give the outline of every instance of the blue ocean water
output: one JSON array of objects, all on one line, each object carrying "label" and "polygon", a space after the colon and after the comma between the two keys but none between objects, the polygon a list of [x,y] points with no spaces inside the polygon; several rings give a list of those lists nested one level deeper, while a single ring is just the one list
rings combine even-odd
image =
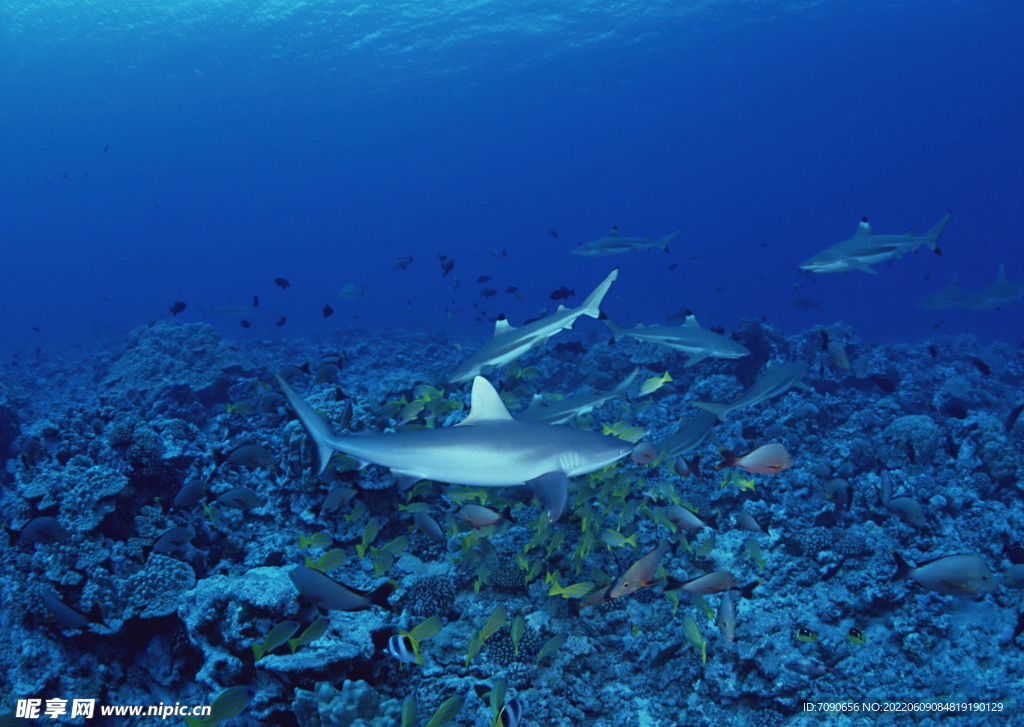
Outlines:
[{"label": "blue ocean water", "polygon": [[[984,310],[919,308],[918,303],[951,283],[978,291],[998,276],[1022,281],[1024,8],[1010,1],[654,2],[70,2],[0,3],[0,453],[4,525],[10,526],[2,590],[19,604],[5,612],[1,713],[23,698],[98,696],[108,703],[203,701],[232,686],[253,689],[249,724],[350,724],[363,697],[362,718],[375,725],[402,724],[401,700],[416,696],[422,725],[448,695],[465,699],[456,724],[489,725],[493,716],[471,687],[503,677],[525,706],[523,724],[810,724],[803,702],[954,700],[1002,707],[961,718],[969,724],[1012,724],[1020,601],[1010,569],[1019,561],[1020,393],[1024,328],[1019,301]],[[278,403],[257,410],[281,366],[311,364],[295,388],[332,417],[371,430],[400,427],[410,400],[428,404],[410,422],[451,425],[470,404],[468,385],[426,395],[416,384],[440,384],[491,335],[499,315],[515,325],[581,301],[614,268],[620,270],[600,309],[622,326],[681,324],[686,310],[749,347],[750,358],[685,365],[685,355],[627,342],[612,344],[603,325],[586,317],[513,367],[485,371],[514,412],[537,394],[573,395],[612,387],[638,365],[640,382],[668,370],[676,380],[648,405],[612,403],[575,423],[598,432],[621,419],[663,442],[691,412],[687,400],[728,401],[764,376],[766,360],[807,362],[809,391],[766,401],[719,424],[697,462],[660,462],[656,478],[628,463],[635,495],[618,501],[608,480],[573,485],[564,549],[537,523],[538,507],[494,494],[488,504],[516,509],[516,524],[478,541],[453,525],[459,505],[440,486],[416,491],[456,543],[438,548],[394,514],[400,493],[380,467],[315,478],[298,429]],[[737,528],[686,536],[718,555],[666,554],[669,576],[727,570],[764,583],[738,604],[737,643],[719,636],[715,616],[652,587],[574,617],[543,576],[568,584],[615,578],[670,532],[656,516],[669,481],[692,505],[730,521],[741,506],[775,523],[760,539],[766,572]],[[309,625],[317,615],[282,573],[307,555],[294,542],[322,529],[352,559],[334,576],[361,589],[399,578],[402,613],[334,611],[331,643],[255,661],[249,647],[285,618]],[[936,255],[924,247],[863,272],[801,274],[803,260],[855,234],[864,215],[878,234],[924,233],[952,209]],[[945,555],[980,553],[1002,585],[953,573],[959,595],[887,581],[893,549],[917,564]],[[781,440],[796,460],[792,471],[758,480],[753,493],[713,469],[719,444],[742,453]],[[425,664],[398,666],[376,641],[438,614],[446,624]],[[372,516],[383,525],[376,547],[407,534],[422,562],[388,568],[354,553]],[[572,251],[615,227],[623,237],[659,238],[681,229],[666,251],[655,248],[588,259]],[[470,668],[464,647],[499,603],[509,608],[507,625]],[[212,453],[255,442],[269,447],[275,466],[221,465]],[[90,627],[61,628],[39,594],[46,588],[94,620]],[[72,539],[53,545],[17,535],[36,517],[56,516]],[[193,528],[195,542],[149,563],[151,543],[172,526]],[[544,567],[529,589],[507,591],[489,571],[513,566]],[[209,514],[227,487],[252,487],[264,505]],[[212,492],[206,511],[167,504],[194,477]],[[857,493],[852,511],[820,497],[822,485],[842,476]],[[531,659],[506,654],[514,615],[525,616]],[[585,545],[593,524],[639,540],[629,548]],[[322,496],[339,485],[357,491],[333,519],[321,515]],[[708,642],[707,667],[684,633],[683,613],[696,617]],[[878,493],[889,483],[924,510],[925,525]],[[531,660],[545,640],[566,633],[569,643],[540,667]],[[853,368],[840,368],[824,349],[821,329],[845,346]],[[323,354],[345,354],[342,370],[317,377]],[[77,663],[108,665],[109,674],[72,672]],[[586,497],[632,512],[589,511]],[[821,634],[813,645],[791,636],[803,626]],[[867,648],[857,652],[849,628],[867,633]],[[159,577],[173,584],[159,597],[146,584]],[[539,551],[525,548],[535,530],[546,537]],[[938,725],[935,712],[907,718]]]}]

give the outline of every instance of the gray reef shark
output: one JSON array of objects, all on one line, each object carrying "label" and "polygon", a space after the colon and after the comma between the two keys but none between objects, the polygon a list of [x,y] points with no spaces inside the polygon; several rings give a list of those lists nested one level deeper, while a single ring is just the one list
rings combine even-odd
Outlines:
[{"label": "gray reef shark", "polygon": [[939,310],[965,308],[972,302],[977,293],[960,285],[958,280],[958,276],[954,275],[948,287],[934,293],[918,303],[919,307],[931,310]]},{"label": "gray reef shark", "polygon": [[470,412],[464,420],[455,426],[388,433],[334,434],[327,422],[280,377],[276,376],[279,386],[315,445],[318,473],[324,470],[333,452],[342,452],[363,464],[371,463],[390,468],[403,489],[422,479],[478,487],[503,487],[530,484],[552,521],[556,521],[563,510],[568,496],[568,479],[604,468],[631,453],[636,461],[649,461],[652,457],[650,444],[634,445],[621,439],[575,428],[516,420],[509,413],[493,386],[481,376],[473,380]]},{"label": "gray reef shark", "polygon": [[539,422],[550,424],[568,424],[575,420],[577,416],[590,412],[606,402],[616,398],[628,401],[630,387],[640,373],[640,367],[636,367],[622,382],[610,391],[581,395],[560,400],[553,400],[535,397],[527,409],[517,414],[515,418],[519,420]]},{"label": "gray reef shark", "polygon": [[937,242],[951,216],[951,212],[945,215],[928,233],[922,236],[916,236],[912,230],[906,235],[879,235],[873,232],[868,222],[867,217],[863,217],[854,236],[832,246],[806,260],[799,266],[800,270],[821,273],[859,270],[874,274],[878,272],[869,266],[900,257],[905,253],[915,251],[922,245],[928,245],[931,250],[937,254],[941,254]]},{"label": "gray reef shark", "polygon": [[919,307],[931,310],[958,309],[981,310],[998,309],[1024,298],[1024,283],[1007,279],[1004,266],[1000,265],[997,278],[994,282],[977,291],[965,288],[959,285],[958,276],[954,275],[950,285],[946,288],[934,293],[918,303]]},{"label": "gray reef shark", "polygon": [[674,350],[681,351],[689,356],[685,367],[693,366],[708,357],[730,359],[736,359],[750,354],[749,349],[732,339],[701,327],[694,315],[688,314],[683,326],[677,327],[646,327],[641,324],[632,329],[625,328],[606,317],[601,318],[611,331],[616,342],[625,336],[630,336],[639,341],[650,342]]},{"label": "gray reef shark", "polygon": [[518,328],[513,328],[507,320],[501,319],[496,322],[492,339],[461,364],[450,379],[452,383],[467,381],[480,374],[486,375],[516,359],[531,348],[545,344],[549,337],[562,330],[571,328],[576,319],[582,315],[598,318],[600,314],[600,303],[619,273],[615,268],[587,297],[579,308],[569,309],[560,305],[556,312]]},{"label": "gray reef shark", "polygon": [[619,237],[617,227],[612,227],[607,236],[597,239],[582,243],[571,252],[577,255],[587,257],[597,257],[645,249],[657,246],[668,252],[668,243],[681,233],[681,228],[658,240],[653,240],[649,237],[643,238],[637,238]]},{"label": "gray reef shark", "polygon": [[1006,306],[1024,297],[1024,283],[1008,279],[1005,274],[1005,265],[1000,265],[996,281],[990,284],[976,293],[974,298],[966,307],[972,310],[984,310]]},{"label": "gray reef shark", "polygon": [[797,362],[776,364],[769,361],[766,367],[766,373],[748,389],[737,396],[732,402],[725,404],[697,401],[689,401],[691,405],[714,414],[720,421],[732,411],[750,406],[783,394],[792,388],[808,388],[798,380],[809,371],[809,364],[802,362]]},{"label": "gray reef shark", "polygon": [[697,412],[695,416],[687,420],[680,420],[677,431],[656,445],[662,460],[673,459],[694,449],[706,440],[711,434],[711,430],[718,421],[718,417],[709,411],[703,410]]}]

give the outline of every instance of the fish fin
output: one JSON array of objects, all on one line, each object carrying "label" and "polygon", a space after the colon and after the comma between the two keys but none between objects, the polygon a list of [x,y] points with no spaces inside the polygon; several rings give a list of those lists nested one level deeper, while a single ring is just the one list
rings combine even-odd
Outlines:
[{"label": "fish fin", "polygon": [[605,314],[601,313],[598,318],[602,320],[612,333],[615,342],[619,342],[626,333],[626,329],[609,318]]},{"label": "fish fin", "polygon": [[400,490],[404,491],[410,488],[424,478],[410,473],[397,470],[390,470],[395,477]]},{"label": "fish fin", "polygon": [[686,581],[681,581],[670,575],[665,577],[663,591],[672,591],[681,589],[685,585]]},{"label": "fish fin", "polygon": [[607,235],[607,237],[618,237],[619,235],[617,230],[617,226],[613,226],[610,230]]},{"label": "fish fin", "polygon": [[861,219],[856,232],[855,235],[873,235],[875,234],[871,227],[866,216]]},{"label": "fish fin", "polygon": [[867,273],[872,274],[877,274],[877,271],[873,269],[865,263],[859,260],[851,259],[847,264],[853,269],[860,270]]},{"label": "fish fin", "polygon": [[380,586],[367,594],[366,595],[369,602],[382,608],[392,613],[398,613],[394,605],[390,603],[388,599],[393,592],[397,589],[399,584],[396,581],[388,580]]},{"label": "fish fin", "polygon": [[617,278],[619,269],[615,268],[606,277],[587,297],[578,310],[580,315],[585,315],[595,318],[600,318],[600,305],[611,285]]},{"label": "fish fin", "polygon": [[616,386],[611,393],[614,396],[628,402],[629,400],[629,391],[634,381],[640,373],[641,369],[638,365],[622,382]]},{"label": "fish fin", "polygon": [[729,411],[729,409],[727,405],[693,400],[689,402],[690,406],[707,411],[713,414],[722,422]]},{"label": "fish fin", "polygon": [[554,471],[542,475],[529,481],[540,504],[545,508],[552,523],[557,522],[564,509],[568,496],[568,478],[565,472],[559,471]]},{"label": "fish fin", "polygon": [[706,352],[703,352],[694,354],[688,359],[684,365],[687,368],[693,366],[707,358],[709,354]]},{"label": "fish fin", "polygon": [[951,216],[952,211],[950,211],[924,236],[929,247],[932,251],[941,254],[937,244],[938,239],[944,230]]},{"label": "fish fin", "polygon": [[499,318],[495,323],[493,337],[498,337],[516,329],[509,323],[507,319]]},{"label": "fish fin", "polygon": [[467,417],[455,426],[470,425],[485,421],[511,421],[512,417],[492,384],[482,376],[476,376],[473,381],[470,412]]},{"label": "fish fin", "polygon": [[753,590],[763,582],[759,580],[755,580],[741,587],[735,588],[739,596],[748,600],[753,598]]},{"label": "fish fin", "polygon": [[890,582],[901,580],[908,578],[912,569],[910,565],[905,560],[896,550],[891,553],[895,561],[897,569],[896,572],[887,580]]},{"label": "fish fin", "polygon": [[326,468],[332,453],[337,449],[330,444],[334,436],[327,422],[304,400],[290,387],[280,375],[274,374],[279,386],[295,413],[304,429],[314,442],[317,455],[315,466],[317,474],[322,473]]},{"label": "fish fin", "polygon": [[685,328],[689,328],[702,329],[699,323],[694,314],[690,313],[686,317],[685,321],[682,327]]}]

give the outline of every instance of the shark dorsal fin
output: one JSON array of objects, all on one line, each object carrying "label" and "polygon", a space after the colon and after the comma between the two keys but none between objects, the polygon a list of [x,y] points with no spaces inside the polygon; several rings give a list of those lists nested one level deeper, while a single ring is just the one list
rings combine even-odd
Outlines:
[{"label": "shark dorsal fin", "polygon": [[701,327],[694,314],[689,314],[687,317],[683,325],[684,328],[695,328],[700,329]]},{"label": "shark dorsal fin", "polygon": [[513,326],[509,323],[507,319],[500,318],[495,322],[495,326],[493,336],[497,337],[510,331],[515,330]]},{"label": "shark dorsal fin", "polygon": [[613,226],[608,233],[607,237],[619,237],[618,233],[617,226]]},{"label": "shark dorsal fin", "polygon": [[856,235],[875,235],[866,216],[862,217],[857,230]]},{"label": "shark dorsal fin", "polygon": [[471,398],[471,405],[469,415],[456,426],[475,424],[486,421],[498,421],[513,420],[511,416],[494,387],[489,381],[481,376],[474,377]]},{"label": "shark dorsal fin", "polygon": [[558,307],[556,312],[560,313],[569,310],[569,309],[565,307],[566,306],[560,304]]}]

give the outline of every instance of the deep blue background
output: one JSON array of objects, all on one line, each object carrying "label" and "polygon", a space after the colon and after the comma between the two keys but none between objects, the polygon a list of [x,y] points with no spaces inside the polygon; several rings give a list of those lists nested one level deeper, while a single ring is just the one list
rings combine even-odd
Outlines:
[{"label": "deep blue background", "polygon": [[[829,2],[801,9],[781,3],[659,4],[495,3],[431,14],[418,4],[390,3],[348,18],[345,3],[325,3],[276,18],[249,15],[237,4],[209,5],[201,17],[68,3],[23,11],[6,4],[0,14],[0,303],[4,312],[0,342],[15,346],[131,327],[163,315],[174,300],[187,301],[186,321],[202,318],[197,308],[262,300],[248,333],[233,319],[211,320],[231,335],[293,336],[349,324],[487,332],[472,316],[505,312],[515,325],[551,302],[547,294],[564,284],[583,296],[615,265],[622,271],[603,307],[616,320],[659,324],[682,307],[694,309],[703,324],[733,327],[740,318],[765,316],[788,331],[843,319],[869,340],[892,341],[960,331],[1017,341],[1024,337],[1019,305],[1000,311],[923,311],[914,304],[959,273],[962,284],[980,289],[1004,262],[1011,278],[1022,279],[1024,68],[1020,58],[1024,10],[1018,2],[920,3]],[[928,230],[949,208],[955,211],[937,257],[925,251],[880,268],[880,274],[819,275],[814,283],[795,271],[802,259],[850,235],[864,213],[881,234]],[[592,260],[570,254],[576,243],[604,235],[613,223],[627,236],[660,236],[683,226],[668,255],[656,250]],[[516,284],[526,299],[478,297],[484,273],[499,291]],[[343,284],[368,282],[365,299],[340,300]],[[438,253],[457,260],[454,273],[442,279]],[[821,311],[805,311],[792,304],[802,297],[821,303]],[[391,269],[398,256],[416,257],[404,272]],[[278,275],[292,280],[288,292],[272,285]],[[326,301],[337,311],[329,320],[319,314]],[[460,309],[450,324],[443,310]]]}]

